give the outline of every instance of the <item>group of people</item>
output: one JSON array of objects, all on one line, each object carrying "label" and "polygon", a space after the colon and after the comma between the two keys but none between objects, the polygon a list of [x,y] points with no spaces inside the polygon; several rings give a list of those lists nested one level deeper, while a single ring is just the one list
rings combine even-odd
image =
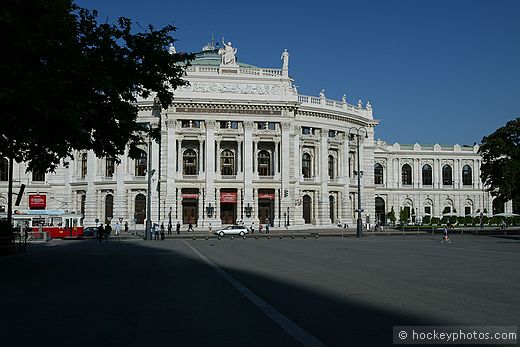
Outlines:
[{"label": "group of people", "polygon": [[[103,239],[104,238],[107,242],[112,232],[112,227],[110,223],[107,223],[104,227],[102,222],[98,227],[97,230],[97,238],[100,243]],[[115,227],[114,225],[115,236],[119,238],[121,230],[121,226],[120,222],[116,222]],[[124,222],[124,231],[127,232],[129,231],[129,227],[128,222]]]}]

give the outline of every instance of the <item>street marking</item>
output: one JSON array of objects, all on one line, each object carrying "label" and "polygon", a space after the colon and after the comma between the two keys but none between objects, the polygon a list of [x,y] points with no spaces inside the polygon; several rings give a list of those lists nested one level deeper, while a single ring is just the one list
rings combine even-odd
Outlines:
[{"label": "street marking", "polygon": [[215,263],[191,245],[185,240],[182,241],[197,255],[206,263],[211,267],[242,294],[254,304],[285,331],[304,346],[315,347],[326,347],[323,343],[300,327],[294,322],[284,315],[271,305],[259,297],[243,284],[235,279],[229,274],[223,270]]}]

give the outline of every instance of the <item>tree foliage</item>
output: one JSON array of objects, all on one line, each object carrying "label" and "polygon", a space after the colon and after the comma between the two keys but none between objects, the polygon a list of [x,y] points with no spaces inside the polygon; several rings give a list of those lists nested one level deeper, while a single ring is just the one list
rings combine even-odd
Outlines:
[{"label": "tree foliage", "polygon": [[492,134],[483,138],[479,151],[482,156],[481,174],[481,178],[486,188],[492,195],[500,198],[504,201],[520,198],[520,167],[520,117],[508,122],[505,126],[498,129]]},{"label": "tree foliage", "polygon": [[70,0],[40,0],[32,1],[15,0],[4,3],[0,17],[0,101],[3,107],[2,122],[0,129],[0,156],[11,157],[19,162],[26,161],[30,170],[46,171],[55,169],[61,162],[73,158],[74,150],[93,150],[99,157],[121,155],[130,143],[130,155],[135,154],[144,126],[136,122],[138,113],[136,102],[139,98],[155,97],[164,109],[173,102],[173,89],[188,83],[181,79],[185,72],[185,68],[193,56],[189,54],[170,54],[167,47],[175,41],[171,35],[175,28],[169,25],[157,30],[152,26],[136,31],[131,20],[127,18],[120,18],[114,23],[97,23],[97,12],[78,7]]}]

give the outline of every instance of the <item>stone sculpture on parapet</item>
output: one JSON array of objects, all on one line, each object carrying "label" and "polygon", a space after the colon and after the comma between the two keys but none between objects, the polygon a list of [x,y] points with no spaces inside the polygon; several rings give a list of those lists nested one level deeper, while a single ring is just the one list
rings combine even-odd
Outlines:
[{"label": "stone sculpture on parapet", "polygon": [[283,53],[282,51],[281,60],[283,61],[282,68],[282,75],[285,77],[289,76],[288,75],[288,74],[289,54],[286,48]]},{"label": "stone sculpture on parapet", "polygon": [[236,66],[236,58],[237,48],[233,48],[231,42],[225,43],[224,38],[222,38],[222,42],[224,46],[224,47],[219,49],[218,53],[221,57],[221,65],[227,65]]}]

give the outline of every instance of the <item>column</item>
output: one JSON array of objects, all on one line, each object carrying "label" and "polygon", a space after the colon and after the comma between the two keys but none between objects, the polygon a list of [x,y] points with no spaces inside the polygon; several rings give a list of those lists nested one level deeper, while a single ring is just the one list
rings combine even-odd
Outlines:
[{"label": "column", "polygon": [[328,173],[328,129],[321,129],[321,136],[319,146],[319,163],[318,168],[320,175],[320,187],[321,193],[319,194],[318,209],[318,214],[316,222],[316,225],[329,225],[332,223],[330,219],[328,195],[328,182],[329,178]]},{"label": "column", "polygon": [[[215,192],[215,184],[214,184],[216,168],[217,167],[215,159],[215,133],[216,123],[213,119],[207,122],[206,133],[206,150],[205,148],[206,156],[205,155],[206,163],[206,183],[205,190],[206,194],[205,199],[206,206],[204,208],[208,206],[210,202],[214,207],[216,199]],[[212,227],[217,227],[221,226],[221,220],[216,215],[216,208],[212,216],[204,220],[212,223]]]},{"label": "column", "polygon": [[183,154],[182,151],[182,137],[180,137],[177,141],[177,169],[178,177],[182,177],[183,170],[182,163]]},{"label": "column", "polygon": [[242,145],[242,141],[241,140],[237,142],[237,169],[236,171],[238,176],[242,172],[241,168],[242,164],[242,148],[241,150]]},{"label": "column", "polygon": [[87,173],[85,179],[87,182],[87,186],[85,202],[85,214],[84,225],[95,225],[95,219],[97,218],[103,223],[101,216],[99,216],[97,211],[96,192],[94,184],[94,180],[96,167],[96,157],[93,151],[87,151]]},{"label": "column", "polygon": [[278,152],[279,141],[275,141],[274,143],[273,160],[273,170],[274,168],[273,176],[276,178],[278,175],[279,169],[278,164],[279,150]]},{"label": "column", "polygon": [[[294,216],[294,206],[291,202],[295,200],[294,192],[291,191],[290,186],[290,166],[295,164],[294,170],[297,172],[298,160],[290,160],[290,130],[291,126],[289,122],[285,122],[280,124],[282,129],[281,138],[280,165],[281,187],[281,216],[278,215],[278,219],[283,218],[283,213],[289,208],[290,225],[293,226]],[[280,220],[280,225],[284,225],[284,221]],[[288,192],[287,196],[283,193],[286,191]],[[275,214],[278,214],[278,210],[275,210]]]},{"label": "column", "polygon": [[343,160],[342,171],[342,176],[343,190],[341,196],[341,222],[345,224],[346,223],[350,225],[352,224],[352,221],[350,209],[349,188],[350,183],[349,168],[349,162],[348,164],[349,156],[349,138],[347,133],[343,134],[342,156]]},{"label": "column", "polygon": [[[125,203],[126,197],[126,191],[124,183],[126,169],[126,165],[127,161],[122,159],[120,164],[116,166],[115,170],[116,184],[116,188],[114,200],[114,217],[116,221],[122,218],[126,221],[127,211],[127,204]],[[128,150],[126,150],[124,156],[126,157],[128,154]]]},{"label": "column", "polygon": [[203,170],[204,164],[204,155],[203,146],[204,142],[202,137],[199,137],[199,145],[198,166],[199,166],[198,170],[198,174],[201,175],[204,173],[204,168]]},{"label": "column", "polygon": [[250,121],[245,121],[244,124],[244,191],[244,223],[249,226],[255,220],[252,213],[250,217],[247,217],[245,209],[249,206],[254,210],[256,210],[253,199],[253,186],[252,182],[253,174],[253,143],[252,134],[254,122]]},{"label": "column", "polygon": [[219,138],[217,141],[216,139],[216,147],[215,158],[214,165],[215,163],[214,171],[215,173],[220,174],[220,153],[220,144],[221,142]]},{"label": "column", "polygon": [[[175,192],[175,174],[177,155],[177,143],[175,127],[177,123],[174,119],[167,116],[166,123],[166,171],[165,175],[166,183],[166,197],[165,201],[167,214],[170,212],[170,206],[172,209],[177,206],[175,206],[176,199]],[[176,225],[173,220],[176,214],[172,213],[172,224]],[[168,226],[166,223],[166,227]]]},{"label": "column", "polygon": [[258,141],[254,140],[253,141],[253,149],[252,158],[253,162],[252,163],[253,173],[256,178],[258,175],[258,162],[257,164],[258,156]]}]

